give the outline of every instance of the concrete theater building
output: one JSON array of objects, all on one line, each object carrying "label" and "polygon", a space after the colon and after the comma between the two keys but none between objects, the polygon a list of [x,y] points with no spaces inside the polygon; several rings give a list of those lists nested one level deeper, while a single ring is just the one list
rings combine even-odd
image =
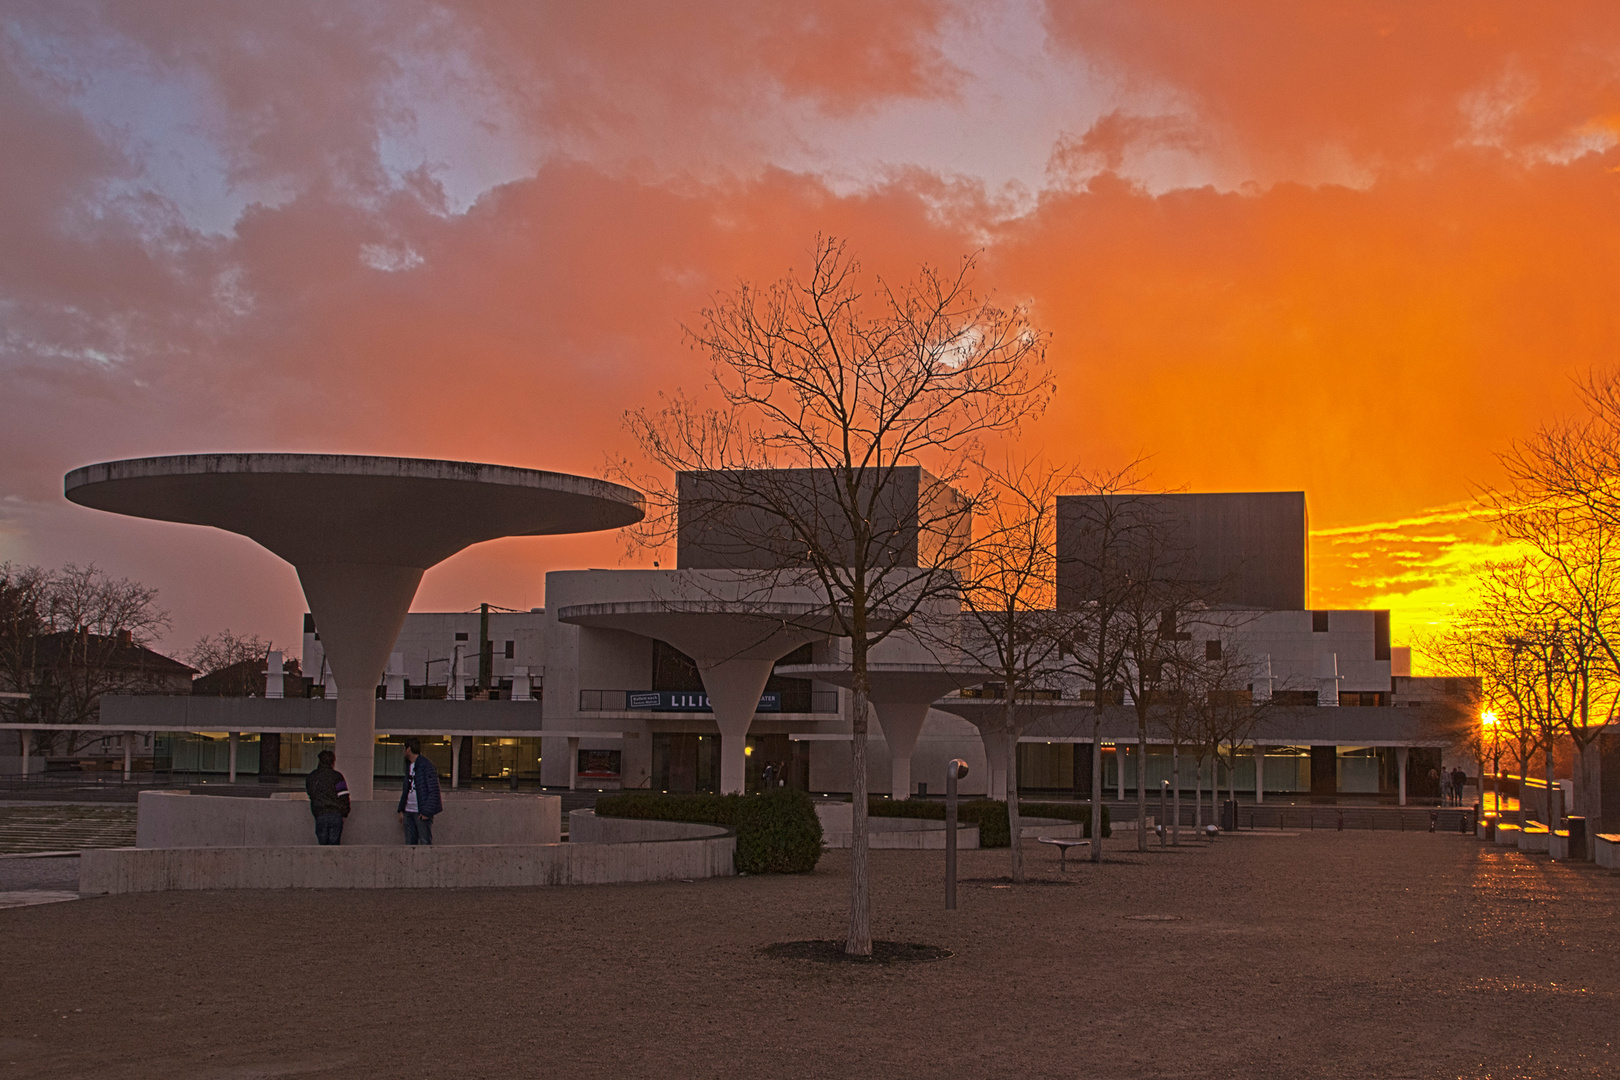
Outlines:
[{"label": "concrete theater building", "polygon": [[[548,572],[544,609],[405,614],[403,602],[387,639],[370,648],[376,673],[331,655],[330,619],[351,639],[356,633],[334,602],[306,617],[302,662],[307,696],[288,696],[272,654],[264,698],[144,695],[107,698],[100,720],[114,730],[157,735],[158,753],[261,779],[307,771],[341,725],[342,702],[360,699],[368,712],[359,724],[379,779],[401,774],[400,737],[414,734],[451,784],[496,781],[574,788],[727,791],[756,789],[767,764],[790,784],[815,792],[850,791],[848,644],[835,636],[819,591],[714,519],[688,530],[683,521],[675,569]],[[1200,579],[1221,582],[1219,597],[1184,630],[1197,651],[1240,650],[1258,661],[1248,691],[1272,704],[1234,764],[1236,788],[1252,797],[1437,797],[1430,773],[1454,761],[1448,735],[1467,687],[1411,676],[1405,651],[1392,648],[1389,612],[1309,609],[1308,517],[1303,492],[1151,496],[1153,511]],[[1005,796],[1008,764],[986,749],[977,727],[1001,707],[981,668],[901,630],[873,654],[871,789],[899,796],[942,791],[946,761],[961,756],[972,765],[965,791]],[[485,513],[481,535],[612,527],[639,516],[639,495],[600,482],[510,471],[465,475],[475,486],[450,489],[475,502],[483,490],[508,500],[507,518]],[[1051,796],[1091,792],[1093,700],[1078,682],[1056,678],[1022,737],[1015,767],[1020,790]],[[1125,699],[1105,704],[1101,756],[1105,786],[1116,797],[1170,777],[1168,738],[1151,730],[1146,761],[1137,760],[1135,712]],[[1088,518],[1083,497],[1061,497],[1058,517],[1059,605],[1073,601],[1065,557]],[[542,508],[561,496],[588,512],[579,526]],[[151,464],[91,474],[95,477],[196,472]],[[913,542],[896,565],[925,566],[940,554]],[[441,483],[462,474],[417,463],[404,472]],[[379,470],[344,459],[320,468],[369,475]],[[447,545],[477,541],[459,535],[413,558],[424,566]],[[908,498],[933,498],[921,470]],[[948,603],[928,615],[942,625],[956,616]],[[699,483],[680,477],[681,510]],[[397,515],[372,529],[413,529]],[[309,477],[285,461],[267,467]],[[892,508],[902,522],[917,505]],[[124,513],[144,511],[107,496]]]}]

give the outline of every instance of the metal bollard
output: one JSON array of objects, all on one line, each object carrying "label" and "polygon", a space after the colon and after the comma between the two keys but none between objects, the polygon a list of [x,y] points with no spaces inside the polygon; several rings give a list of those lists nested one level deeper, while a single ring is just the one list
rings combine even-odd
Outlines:
[{"label": "metal bollard", "polygon": [[968,775],[968,764],[960,759],[953,759],[947,766],[946,792],[945,905],[946,910],[956,910],[958,780]]}]

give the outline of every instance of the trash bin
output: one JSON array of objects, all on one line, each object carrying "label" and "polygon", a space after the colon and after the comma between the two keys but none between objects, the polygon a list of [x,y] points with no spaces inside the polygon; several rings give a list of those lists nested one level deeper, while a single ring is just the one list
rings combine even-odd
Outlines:
[{"label": "trash bin", "polygon": [[1571,815],[1566,818],[1568,825],[1568,850],[1569,858],[1573,860],[1588,860],[1588,846],[1586,824],[1586,820],[1584,816]]},{"label": "trash bin", "polygon": [[1228,799],[1223,801],[1221,813],[1221,830],[1228,832],[1235,832],[1237,828],[1237,801]]}]

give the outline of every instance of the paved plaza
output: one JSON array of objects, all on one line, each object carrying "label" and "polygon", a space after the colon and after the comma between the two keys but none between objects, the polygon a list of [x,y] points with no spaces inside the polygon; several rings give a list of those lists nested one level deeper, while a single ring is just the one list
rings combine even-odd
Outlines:
[{"label": "paved plaza", "polygon": [[717,1076],[850,1077],[1544,1077],[1620,1075],[1613,1020],[1620,986],[1620,874],[1546,861],[1452,834],[1323,832],[1227,836],[1212,846],[1136,853],[1125,840],[1111,842],[1106,865],[1074,864],[1060,876],[1054,850],[1027,844],[1034,884],[1005,887],[1006,851],[964,852],[959,911],[942,911],[940,852],[874,852],[877,937],[946,946],[955,956],[935,963],[855,967],[762,957],[763,945],[840,935],[848,885],[845,853],[828,853],[815,874],[640,886],[466,891],[142,894],[0,910],[8,961],[0,970],[0,1071],[16,1077]]}]

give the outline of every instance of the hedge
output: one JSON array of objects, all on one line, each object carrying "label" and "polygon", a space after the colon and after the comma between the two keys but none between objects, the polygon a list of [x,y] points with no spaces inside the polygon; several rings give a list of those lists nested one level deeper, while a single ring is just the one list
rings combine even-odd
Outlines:
[{"label": "hedge", "polygon": [[814,869],[822,852],[822,829],[811,798],[802,791],[780,788],[757,794],[737,795],[629,793],[600,797],[594,806],[597,816],[717,824],[732,828],[736,835],[735,866],[740,873],[808,873]]},{"label": "hedge", "polygon": [[[975,824],[980,827],[980,848],[1010,847],[1010,830],[1005,802],[986,799],[960,801],[958,808],[958,820],[964,824]],[[909,799],[899,801],[873,796],[868,803],[870,817],[900,817],[945,820],[945,806],[943,800],[927,799]],[[1019,800],[1019,810],[1023,817],[1055,818],[1086,824],[1085,836],[1091,836],[1089,804],[1067,803],[1035,803]],[[1112,835],[1108,806],[1103,806],[1102,826],[1104,838]]]}]

